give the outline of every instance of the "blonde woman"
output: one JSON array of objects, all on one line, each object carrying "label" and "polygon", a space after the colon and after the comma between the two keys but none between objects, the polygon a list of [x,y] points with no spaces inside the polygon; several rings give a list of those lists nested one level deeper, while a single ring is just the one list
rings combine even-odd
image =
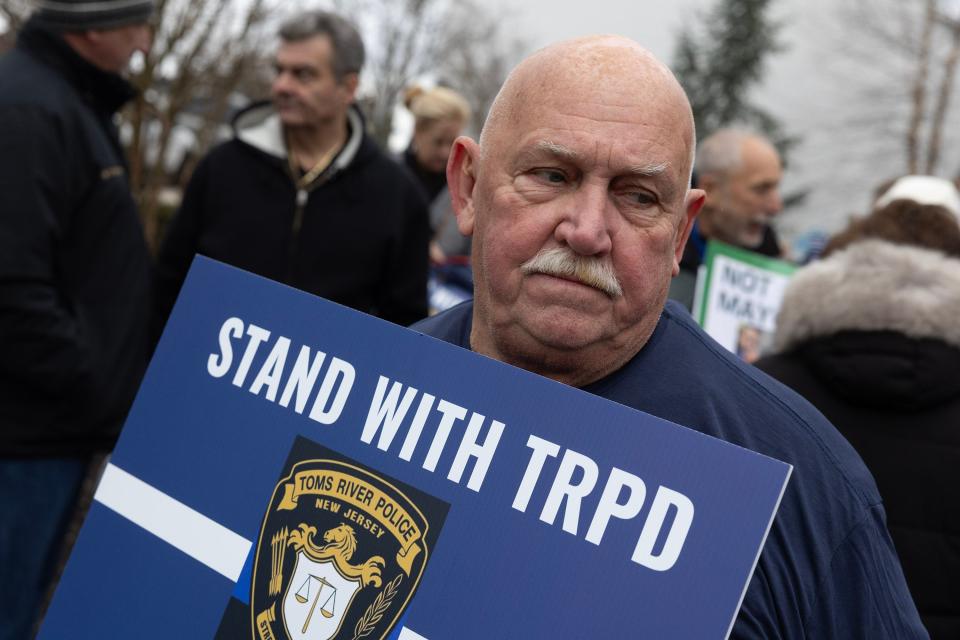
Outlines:
[{"label": "blonde woman", "polygon": [[409,146],[403,155],[403,161],[418,180],[431,204],[431,222],[434,233],[434,240],[431,244],[431,259],[436,263],[441,263],[453,256],[465,256],[469,254],[469,241],[458,232],[446,188],[446,165],[454,140],[460,135],[470,118],[471,110],[468,101],[457,92],[445,87],[435,87],[430,89],[414,86],[406,92],[405,105],[415,118],[414,132]]}]

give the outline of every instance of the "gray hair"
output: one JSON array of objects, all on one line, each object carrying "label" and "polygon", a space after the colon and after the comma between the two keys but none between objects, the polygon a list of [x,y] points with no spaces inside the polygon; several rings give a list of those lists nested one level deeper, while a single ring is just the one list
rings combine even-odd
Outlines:
[{"label": "gray hair", "polygon": [[331,63],[333,73],[337,80],[341,81],[345,75],[360,72],[365,61],[365,51],[363,42],[355,26],[339,15],[321,10],[315,10],[297,14],[284,23],[278,32],[281,39],[286,42],[297,42],[317,36],[325,36],[329,38],[333,52]]},{"label": "gray hair", "polygon": [[745,140],[760,137],[749,131],[739,129],[725,128],[717,131],[710,135],[699,144],[695,159],[696,172],[700,176],[714,174],[728,175],[740,168],[742,161],[742,148]]}]

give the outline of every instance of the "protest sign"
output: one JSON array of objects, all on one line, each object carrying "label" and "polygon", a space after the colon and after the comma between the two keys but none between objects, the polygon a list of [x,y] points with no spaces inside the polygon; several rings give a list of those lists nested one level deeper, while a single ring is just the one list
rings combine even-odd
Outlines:
[{"label": "protest sign", "polygon": [[790,474],[789,465],[209,260],[197,258],[166,328],[41,631],[41,638],[88,638],[416,639],[641,637],[664,638],[724,638],[728,634]]},{"label": "protest sign", "polygon": [[694,317],[705,331],[727,349],[749,362],[755,361],[765,350],[775,328],[776,317],[782,302],[785,289],[796,267],[789,263],[715,241],[709,241],[698,277],[693,309]]}]

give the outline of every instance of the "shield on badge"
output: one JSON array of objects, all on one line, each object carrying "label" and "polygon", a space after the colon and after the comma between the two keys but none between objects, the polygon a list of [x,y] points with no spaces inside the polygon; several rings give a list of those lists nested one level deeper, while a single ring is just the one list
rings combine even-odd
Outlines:
[{"label": "shield on badge", "polygon": [[349,462],[327,456],[297,460],[292,457],[279,478],[263,521],[253,565],[250,593],[249,617],[253,640],[341,640],[346,639],[385,640],[401,618],[416,590],[448,506],[435,498]]},{"label": "shield on badge", "polygon": [[318,562],[308,557],[303,550],[298,550],[292,578],[288,583],[282,606],[284,624],[289,638],[300,640],[328,640],[337,634],[358,590],[363,586],[359,577],[349,579],[341,574],[332,560]]}]

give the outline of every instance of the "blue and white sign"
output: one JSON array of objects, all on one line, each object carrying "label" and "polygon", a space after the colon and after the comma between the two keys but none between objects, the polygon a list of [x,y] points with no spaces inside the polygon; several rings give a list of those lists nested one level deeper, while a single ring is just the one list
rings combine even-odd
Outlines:
[{"label": "blue and white sign", "polygon": [[791,471],[788,465],[215,262],[198,257],[169,321],[41,631],[41,638],[249,638],[257,640],[543,638],[724,638],[728,635]]}]

